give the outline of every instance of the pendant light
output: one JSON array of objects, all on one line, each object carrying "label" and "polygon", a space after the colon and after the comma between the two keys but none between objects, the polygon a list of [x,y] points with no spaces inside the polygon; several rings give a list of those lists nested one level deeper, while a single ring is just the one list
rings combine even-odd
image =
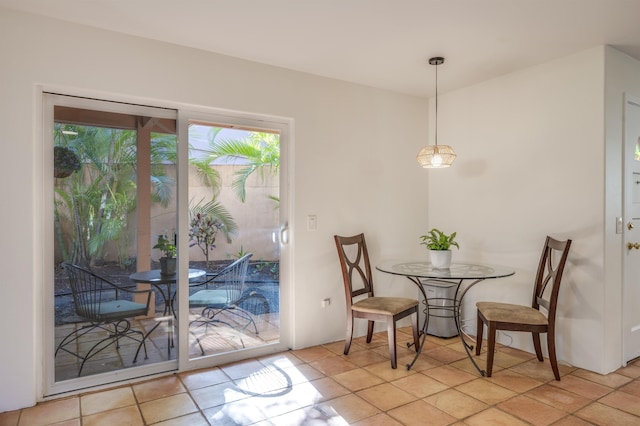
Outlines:
[{"label": "pendant light", "polygon": [[417,156],[418,163],[424,168],[443,168],[451,166],[457,156],[451,146],[447,145],[438,145],[437,119],[438,111],[438,99],[437,76],[437,67],[445,62],[443,57],[431,57],[428,62],[436,67],[435,80],[436,85],[435,104],[435,145],[428,145],[421,149]]}]

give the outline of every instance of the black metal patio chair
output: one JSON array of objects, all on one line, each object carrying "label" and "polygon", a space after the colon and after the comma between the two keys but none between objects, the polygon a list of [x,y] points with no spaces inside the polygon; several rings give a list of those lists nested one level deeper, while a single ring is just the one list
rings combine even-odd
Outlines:
[{"label": "black metal patio chair", "polygon": [[[191,283],[190,288],[204,288],[192,294],[189,298],[189,308],[203,308],[198,317],[189,323],[196,328],[204,326],[206,331],[208,326],[217,325],[225,325],[237,331],[244,348],[242,333],[248,328],[257,335],[259,334],[258,322],[262,320],[264,315],[269,313],[269,303],[263,295],[245,288],[246,278],[249,261],[253,254],[249,253],[215,273],[207,274],[205,281],[197,283]],[[199,345],[203,356],[205,351],[199,338],[191,331]]]},{"label": "black metal patio chair", "polygon": [[[129,338],[139,343],[133,362],[136,362],[142,346],[147,360],[146,336],[143,332],[132,328],[130,319],[142,315],[147,315],[153,290],[131,290],[118,285],[80,266],[64,262],[62,266],[65,270],[69,278],[76,314],[88,323],[73,331],[63,338],[56,348],[55,355],[62,351],[66,352],[82,360],[78,373],[79,377],[86,362],[114,343],[117,350],[120,348],[120,339]],[[101,337],[84,354],[70,348],[71,345],[96,330],[102,330],[106,332],[97,334]],[[132,300],[134,295],[142,295],[142,302]]]}]

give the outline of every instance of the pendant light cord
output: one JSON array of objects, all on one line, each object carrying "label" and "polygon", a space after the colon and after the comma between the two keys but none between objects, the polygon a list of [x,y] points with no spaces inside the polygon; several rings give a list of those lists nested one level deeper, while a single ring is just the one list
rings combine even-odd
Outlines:
[{"label": "pendant light cord", "polygon": [[436,93],[435,100],[435,144],[437,147],[438,143],[438,64],[436,64],[435,69],[435,95]]},{"label": "pendant light cord", "polygon": [[445,145],[438,145],[438,127],[439,99],[438,76],[438,66],[444,63],[444,57],[437,56],[429,58],[428,64],[436,66],[435,75],[435,120],[434,133],[435,144],[427,145],[420,150],[417,156],[418,163],[424,168],[445,168],[450,167],[457,156],[451,146],[447,145],[445,140]]}]

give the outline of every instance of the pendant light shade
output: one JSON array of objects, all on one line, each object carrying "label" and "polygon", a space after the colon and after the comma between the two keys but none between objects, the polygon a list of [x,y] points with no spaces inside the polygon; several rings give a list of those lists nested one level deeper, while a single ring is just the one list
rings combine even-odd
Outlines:
[{"label": "pendant light shade", "polygon": [[457,156],[452,148],[448,145],[432,145],[430,146],[426,146],[421,149],[417,156],[418,163],[424,168],[442,168],[451,166]]},{"label": "pendant light shade", "polygon": [[434,57],[429,59],[429,64],[436,66],[436,76],[435,81],[436,85],[435,108],[435,145],[427,145],[421,149],[417,156],[418,163],[424,168],[441,168],[450,167],[457,156],[452,147],[448,145],[438,145],[438,130],[437,126],[438,106],[437,72],[437,66],[445,62],[443,57]]}]

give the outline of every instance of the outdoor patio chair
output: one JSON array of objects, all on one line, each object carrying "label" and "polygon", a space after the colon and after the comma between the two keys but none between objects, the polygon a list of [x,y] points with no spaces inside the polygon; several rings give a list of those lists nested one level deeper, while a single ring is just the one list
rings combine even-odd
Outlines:
[{"label": "outdoor patio chair", "polygon": [[481,351],[484,325],[488,327],[487,376],[491,378],[493,363],[497,330],[504,330],[526,332],[531,332],[538,361],[543,362],[540,338],[540,333],[546,333],[548,350],[550,363],[556,380],[560,380],[555,348],[555,324],[557,301],[562,277],[570,246],[572,240],[559,241],[547,236],[544,244],[535,279],[531,306],[494,302],[477,302],[477,334],[476,355],[480,355]]},{"label": "outdoor patio chair", "polygon": [[414,299],[397,297],[380,297],[374,296],[373,280],[364,234],[347,237],[335,235],[334,239],[336,244],[341,267],[346,298],[347,318],[347,324],[344,354],[348,355],[352,341],[353,335],[354,318],[368,319],[368,329],[366,342],[370,343],[372,339],[375,321],[385,321],[387,326],[387,332],[391,366],[393,369],[397,368],[396,333],[396,322],[401,319],[413,315],[412,326],[414,345],[417,352],[419,347],[418,314],[418,300]]},{"label": "outdoor patio chair", "polygon": [[[247,289],[245,284],[249,261],[253,254],[249,253],[215,273],[207,274],[204,282],[190,284],[191,289],[203,288],[193,293],[189,298],[189,308],[203,308],[198,317],[189,323],[191,332],[195,337],[192,327],[198,328],[204,326],[206,332],[209,326],[217,326],[222,325],[227,326],[237,331],[243,346],[242,334],[247,328],[258,336],[259,332],[258,321],[262,321],[265,315],[269,313],[269,304],[267,300],[262,294]],[[202,355],[206,354],[199,338],[196,336]]]},{"label": "outdoor patio chair", "polygon": [[[132,362],[136,362],[141,347],[143,347],[147,360],[146,336],[143,332],[132,328],[130,318],[148,314],[152,290],[131,290],[118,285],[104,278],[85,268],[65,262],[62,266],[68,275],[74,303],[75,313],[88,323],[73,331],[63,338],[56,348],[55,355],[60,351],[64,351],[82,360],[78,373],[78,378],[81,374],[84,366],[87,361],[104,350],[111,345],[115,344],[116,349],[120,349],[120,340],[127,337],[138,343],[137,351]],[[73,346],[79,348],[83,346],[79,340],[86,336],[91,345],[90,349],[83,354],[69,347]],[[132,301],[134,295],[141,295],[142,302]],[[99,340],[95,343],[91,343],[97,336]],[[94,331],[98,332],[90,335]]]}]

